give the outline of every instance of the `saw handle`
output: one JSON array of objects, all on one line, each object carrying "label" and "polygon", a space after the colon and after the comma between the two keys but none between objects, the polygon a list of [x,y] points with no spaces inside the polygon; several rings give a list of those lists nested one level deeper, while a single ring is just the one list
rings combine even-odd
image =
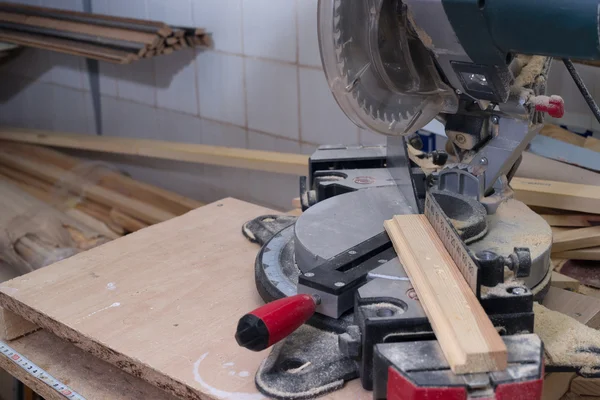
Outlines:
[{"label": "saw handle", "polygon": [[261,351],[270,347],[288,336],[306,322],[315,312],[319,301],[317,298],[307,294],[300,294],[298,295],[284,298],[267,304],[245,315],[239,320],[235,337],[237,342],[240,346],[253,351]]}]

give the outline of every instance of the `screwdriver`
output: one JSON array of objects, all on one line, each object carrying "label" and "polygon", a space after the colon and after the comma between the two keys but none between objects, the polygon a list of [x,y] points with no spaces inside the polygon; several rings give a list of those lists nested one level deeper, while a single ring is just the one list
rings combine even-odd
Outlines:
[{"label": "screwdriver", "polygon": [[288,336],[296,330],[314,315],[317,307],[320,303],[320,297],[306,294],[300,294],[294,296],[288,297],[271,302],[245,315],[239,320],[235,336],[238,345],[253,351],[261,351],[270,347]]}]

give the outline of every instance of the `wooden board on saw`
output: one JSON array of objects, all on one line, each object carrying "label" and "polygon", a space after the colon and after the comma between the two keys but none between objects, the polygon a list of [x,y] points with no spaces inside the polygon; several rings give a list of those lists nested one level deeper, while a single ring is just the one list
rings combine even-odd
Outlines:
[{"label": "wooden board on saw", "polygon": [[406,270],[424,308],[445,356],[454,373],[471,373],[486,372],[505,369],[507,364],[507,350],[505,345],[447,250],[425,215],[402,215],[385,222],[385,227]]},{"label": "wooden board on saw", "polygon": [[[160,224],[155,225],[22,277],[4,283],[0,288],[0,304],[59,336],[75,343],[84,350],[184,399],[261,398],[254,385],[254,374],[268,352],[254,353],[238,346],[233,338],[239,317],[262,304],[254,283],[254,261],[259,248],[245,239],[240,232],[242,224],[262,214],[273,214],[272,210],[231,199],[225,199]],[[362,390],[358,382],[352,382],[342,391],[330,395],[330,399],[369,399],[373,395]]]},{"label": "wooden board on saw", "polygon": [[[157,400],[176,400],[176,398],[138,378],[124,372],[44,330],[37,332],[7,343],[12,348],[54,377],[87,399],[99,399],[122,400],[134,399]],[[66,398],[41,381],[32,376],[5,357],[0,356],[0,367],[4,369],[43,397],[48,400],[63,400]]]}]

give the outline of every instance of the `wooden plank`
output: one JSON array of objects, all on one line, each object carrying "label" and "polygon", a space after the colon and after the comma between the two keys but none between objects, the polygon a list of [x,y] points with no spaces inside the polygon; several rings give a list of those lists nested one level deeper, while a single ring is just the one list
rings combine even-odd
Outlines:
[{"label": "wooden plank", "polygon": [[575,166],[533,154],[524,151],[522,161],[516,173],[515,177],[566,182],[590,185],[600,185],[600,174]]},{"label": "wooden plank", "polygon": [[583,396],[600,396],[600,378],[590,378],[576,377],[571,383],[571,392],[578,395]]},{"label": "wooden plank", "polygon": [[[558,232],[553,235],[552,253],[561,253],[570,250],[581,249],[600,246],[600,226],[574,229]],[[556,258],[568,258],[559,255]]]},{"label": "wooden plank", "polygon": [[23,171],[52,183],[61,182],[61,185],[77,192],[84,193],[86,197],[110,207],[117,207],[133,216],[151,224],[161,222],[170,219],[176,215],[162,210],[134,199],[128,198],[118,193],[90,183],[71,172],[45,164],[23,159],[7,153],[0,153],[0,163]]},{"label": "wooden plank", "polygon": [[[7,343],[13,348],[60,381],[65,383],[78,393],[88,399],[103,399],[120,400],[137,399],[160,400],[176,400],[176,398],[136,377],[122,371],[46,331],[42,330]],[[29,387],[48,400],[64,400],[65,398],[41,381],[34,378],[5,357],[0,356],[0,366]]]},{"label": "wooden plank", "polygon": [[597,152],[600,152],[600,140],[590,136],[585,139],[584,146],[582,146],[586,148]]},{"label": "wooden plank", "polygon": [[557,215],[541,214],[540,216],[552,227],[587,227],[592,226],[592,223],[600,223],[600,215],[578,214],[567,214]]},{"label": "wooden plank", "polygon": [[551,287],[543,302],[544,306],[551,310],[561,312],[592,328],[596,329],[600,328],[600,299],[562,289]]},{"label": "wooden plank", "polygon": [[0,21],[9,22],[28,26],[39,27],[58,30],[66,32],[81,33],[94,36],[140,43],[152,46],[156,46],[160,41],[160,37],[154,34],[117,28],[92,25],[88,24],[27,15],[5,12],[0,12]]},{"label": "wooden plank", "polygon": [[115,223],[123,228],[126,232],[135,232],[142,229],[148,227],[148,225],[136,219],[117,209],[112,209],[110,212],[110,217]]},{"label": "wooden plank", "polygon": [[308,171],[308,162],[309,156],[297,154],[262,151],[185,143],[180,143],[142,139],[132,139],[104,136],[83,135],[12,129],[0,129],[0,140],[43,145],[116,154],[131,155],[171,160],[248,169],[295,175],[306,175]]},{"label": "wooden plank", "polygon": [[[240,232],[241,226],[249,220],[275,211],[232,199],[226,199],[157,225],[152,226],[19,278],[4,283],[0,288],[0,303],[39,325],[75,343],[87,351],[153,384],[158,385],[185,399],[260,398],[254,383],[254,373],[268,353],[251,352],[238,346],[233,336],[239,316],[263,304],[255,288],[253,266],[259,247],[246,240]],[[371,399],[373,394],[360,389],[360,382],[352,382],[343,391],[330,395],[330,399]]]},{"label": "wooden plank", "polygon": [[[98,175],[98,185],[115,191],[131,198],[137,199],[178,215],[205,205],[198,201],[168,190],[133,179],[115,171],[103,170]],[[78,173],[85,172],[91,166],[97,167],[83,160],[78,159],[52,149],[36,146],[5,142],[2,146],[2,151],[17,154],[28,159],[38,160],[66,170],[73,170]]]},{"label": "wooden plank", "polygon": [[570,183],[521,178],[513,178],[511,185],[515,192],[516,198],[528,205],[583,212],[594,214],[600,214],[600,187],[598,186],[576,184]]},{"label": "wooden plank", "polygon": [[544,384],[542,396],[542,400],[559,400],[568,392],[571,381],[575,378],[576,374],[572,372],[566,372],[564,373],[551,373],[547,375],[544,380]]},{"label": "wooden plank", "polygon": [[590,247],[592,248],[579,249],[566,251],[553,254],[553,258],[554,257],[565,259],[579,260],[594,261],[600,261],[600,247]]},{"label": "wooden plank", "polygon": [[22,32],[16,33],[12,31],[4,30],[0,30],[0,40],[21,45],[61,52],[74,55],[88,57],[114,63],[130,63],[134,54],[119,50],[109,48],[102,46],[93,45],[76,41],[58,38],[36,35]]},{"label": "wooden plank", "polygon": [[576,291],[579,289],[580,284],[577,280],[553,271],[552,274],[551,283],[552,287],[569,290]]},{"label": "wooden plank", "polygon": [[131,18],[93,13],[87,13],[62,9],[35,6],[20,4],[2,2],[1,5],[3,11],[7,11],[28,14],[48,14],[50,11],[52,14],[78,18],[85,17],[89,18],[89,22],[96,21],[105,21],[106,23],[119,22],[155,28],[156,29],[169,28],[166,24],[162,22],[150,20]]},{"label": "wooden plank", "polygon": [[505,345],[472,291],[426,217],[422,215],[395,216],[392,220],[385,221],[385,227],[404,266],[423,306],[446,358],[455,373],[475,373],[502,370],[507,367],[507,351]]},{"label": "wooden plank", "polygon": [[586,139],[585,137],[569,131],[562,128],[558,126],[550,124],[546,124],[541,130],[539,134],[556,139],[566,143],[572,144],[583,148]]},{"label": "wooden plank", "polygon": [[4,308],[0,308],[0,340],[12,340],[23,336],[28,333],[32,332],[39,329],[36,325],[26,320],[20,316]]}]

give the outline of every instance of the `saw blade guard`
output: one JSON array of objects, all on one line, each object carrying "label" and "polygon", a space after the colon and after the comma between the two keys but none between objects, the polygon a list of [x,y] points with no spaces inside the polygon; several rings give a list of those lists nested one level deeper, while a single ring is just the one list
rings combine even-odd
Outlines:
[{"label": "saw blade guard", "polygon": [[322,62],[329,86],[338,104],[348,117],[359,127],[388,135],[402,136],[411,134],[425,126],[440,113],[456,113],[458,106],[458,99],[453,89],[442,81],[429,51],[424,44],[415,30],[406,6],[399,0],[319,0],[318,17],[319,39]]}]

